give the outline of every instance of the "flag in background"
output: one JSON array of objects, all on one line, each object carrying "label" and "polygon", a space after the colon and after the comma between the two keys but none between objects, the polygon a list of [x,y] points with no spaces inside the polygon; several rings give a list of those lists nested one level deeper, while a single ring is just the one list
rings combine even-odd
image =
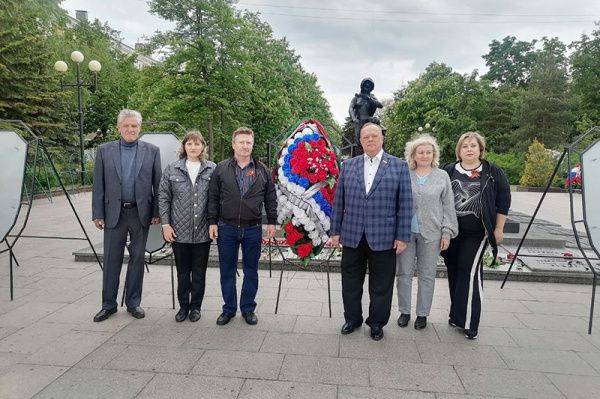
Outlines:
[{"label": "flag in background", "polygon": [[579,162],[577,165],[570,170],[565,181],[565,186],[566,188],[570,187],[571,184],[580,185],[581,185],[581,168]]}]

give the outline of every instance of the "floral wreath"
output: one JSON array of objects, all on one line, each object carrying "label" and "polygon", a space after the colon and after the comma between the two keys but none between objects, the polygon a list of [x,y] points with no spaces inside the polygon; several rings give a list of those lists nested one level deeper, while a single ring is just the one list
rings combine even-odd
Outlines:
[{"label": "floral wreath", "polygon": [[323,126],[316,120],[307,120],[302,122],[284,142],[278,155],[278,167],[275,172],[278,203],[278,223],[282,225],[287,244],[306,266],[321,251],[328,239],[328,234],[335,190],[339,173],[339,167],[333,147]]}]

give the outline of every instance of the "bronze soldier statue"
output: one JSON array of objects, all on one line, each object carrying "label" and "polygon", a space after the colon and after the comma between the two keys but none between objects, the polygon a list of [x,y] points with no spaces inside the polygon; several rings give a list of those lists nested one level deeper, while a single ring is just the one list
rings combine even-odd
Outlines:
[{"label": "bronze soldier statue", "polygon": [[360,131],[363,125],[368,122],[373,122],[379,124],[379,119],[373,116],[377,108],[383,108],[382,103],[371,93],[374,88],[374,81],[370,78],[366,78],[361,81],[360,88],[360,93],[356,93],[349,106],[349,114],[354,124],[354,142],[358,153],[362,152],[359,140],[360,136]]}]

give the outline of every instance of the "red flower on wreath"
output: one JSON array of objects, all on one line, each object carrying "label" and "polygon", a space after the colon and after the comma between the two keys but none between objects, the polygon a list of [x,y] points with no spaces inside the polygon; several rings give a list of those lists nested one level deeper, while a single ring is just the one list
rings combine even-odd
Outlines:
[{"label": "red flower on wreath", "polygon": [[329,187],[329,185],[326,186],[320,190],[320,191],[325,199],[329,204],[333,204],[334,196],[336,188],[337,183],[334,187]]},{"label": "red flower on wreath", "polygon": [[335,158],[334,152],[326,147],[326,142],[322,139],[301,142],[293,152],[290,162],[292,172],[308,179],[311,184],[317,183],[326,179],[330,176],[336,176],[339,172]]},{"label": "red flower on wreath", "polygon": [[304,237],[295,227],[291,222],[289,222],[285,225],[286,239],[286,240],[289,246],[293,246],[296,242]]},{"label": "red flower on wreath", "polygon": [[312,252],[313,248],[313,246],[309,241],[308,243],[304,243],[299,245],[297,249],[297,253],[300,258],[305,258],[309,256]]}]

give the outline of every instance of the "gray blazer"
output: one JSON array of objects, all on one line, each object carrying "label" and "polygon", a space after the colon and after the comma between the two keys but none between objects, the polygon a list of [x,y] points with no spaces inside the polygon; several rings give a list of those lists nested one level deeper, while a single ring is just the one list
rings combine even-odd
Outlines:
[{"label": "gray blazer", "polygon": [[428,177],[427,182],[423,185],[416,184],[416,174],[414,170],[410,170],[411,184],[413,199],[413,214],[416,214],[419,225],[420,233],[426,241],[439,241],[442,237],[447,239],[454,238],[458,233],[458,225],[454,201],[454,196],[450,180],[447,173],[440,169],[434,168]]},{"label": "gray blazer", "polygon": [[[121,172],[120,149],[119,140],[103,144],[97,150],[94,172],[94,177],[92,197],[92,219],[104,219],[106,228],[114,228],[117,224],[121,210]],[[135,166],[135,194],[138,212],[141,224],[146,227],[150,226],[151,218],[159,216],[157,195],[161,176],[161,165],[159,148],[152,144],[138,140],[138,145]]]},{"label": "gray blazer", "polygon": [[211,176],[216,167],[215,163],[208,161],[202,161],[194,186],[192,184],[186,166],[186,159],[182,158],[172,163],[165,168],[161,180],[159,191],[159,208],[162,225],[170,224],[177,236],[175,241],[181,243],[201,243],[209,241],[207,214],[208,194],[208,189]]}]

